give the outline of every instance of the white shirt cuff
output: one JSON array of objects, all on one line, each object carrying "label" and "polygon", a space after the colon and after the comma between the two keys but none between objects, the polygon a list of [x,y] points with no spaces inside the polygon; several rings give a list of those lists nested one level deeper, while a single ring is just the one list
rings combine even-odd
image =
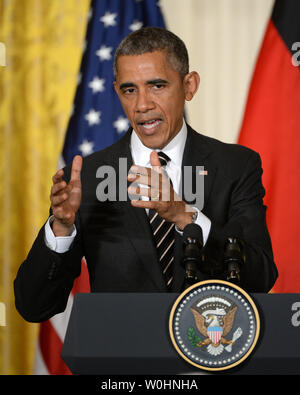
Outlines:
[{"label": "white shirt cuff", "polygon": [[[211,227],[211,223],[210,219],[203,214],[197,207],[194,207],[192,208],[198,212],[198,215],[196,220],[194,223],[200,226],[202,230],[203,238],[203,245],[205,245],[207,241]],[[177,232],[183,235],[183,233],[180,229],[175,226]]]},{"label": "white shirt cuff", "polygon": [[58,237],[55,236],[52,230],[51,225],[54,219],[53,215],[49,217],[49,218],[45,225],[45,242],[48,248],[58,253],[63,253],[68,251],[77,233],[75,225],[74,224],[72,229],[69,236],[63,237],[60,236]]}]

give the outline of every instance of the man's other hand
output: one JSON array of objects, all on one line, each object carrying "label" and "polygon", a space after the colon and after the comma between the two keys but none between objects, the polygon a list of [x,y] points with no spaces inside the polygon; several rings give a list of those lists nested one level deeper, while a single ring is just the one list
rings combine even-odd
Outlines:
[{"label": "man's other hand", "polygon": [[53,183],[50,196],[51,204],[51,208],[54,216],[54,220],[52,224],[52,229],[55,236],[68,236],[75,221],[75,215],[79,208],[81,201],[81,180],[82,156],[76,155],[73,160],[70,180],[68,184],[63,180],[64,171],[61,169],[52,177]]}]

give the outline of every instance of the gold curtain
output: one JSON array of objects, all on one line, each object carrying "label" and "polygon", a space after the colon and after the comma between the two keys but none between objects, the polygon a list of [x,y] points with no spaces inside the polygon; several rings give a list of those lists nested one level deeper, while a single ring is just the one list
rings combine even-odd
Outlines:
[{"label": "gold curtain", "polygon": [[0,326],[0,374],[33,374],[33,361],[39,325],[26,323],[18,314],[14,305],[13,282],[19,266],[26,256],[39,229],[47,218],[49,205],[49,196],[52,176],[56,170],[76,85],[76,78],[80,63],[90,0],[0,0],[0,42],[5,44],[6,52],[6,67],[0,66],[0,269],[0,302],[6,305],[6,326]]}]

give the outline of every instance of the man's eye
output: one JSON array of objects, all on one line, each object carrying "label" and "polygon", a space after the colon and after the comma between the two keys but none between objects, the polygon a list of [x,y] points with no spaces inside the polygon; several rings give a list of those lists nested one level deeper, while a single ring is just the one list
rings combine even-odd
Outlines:
[{"label": "man's eye", "polygon": [[156,84],[154,85],[155,89],[161,89],[165,86],[162,84]]},{"label": "man's eye", "polygon": [[133,88],[126,88],[128,89],[124,89],[123,92],[125,94],[131,94],[135,92],[135,89]]}]

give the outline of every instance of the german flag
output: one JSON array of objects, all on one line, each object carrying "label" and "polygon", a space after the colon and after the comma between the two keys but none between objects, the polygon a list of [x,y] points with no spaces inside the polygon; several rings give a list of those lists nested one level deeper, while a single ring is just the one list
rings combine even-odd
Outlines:
[{"label": "german flag", "polygon": [[266,190],[266,194],[264,202],[267,207],[267,222],[272,241],[275,261],[279,271],[279,277],[273,289],[274,292],[287,293],[300,292],[300,0],[277,0],[275,4],[268,24],[251,83],[243,121],[238,142],[255,150],[261,155],[263,168],[263,183]]}]

